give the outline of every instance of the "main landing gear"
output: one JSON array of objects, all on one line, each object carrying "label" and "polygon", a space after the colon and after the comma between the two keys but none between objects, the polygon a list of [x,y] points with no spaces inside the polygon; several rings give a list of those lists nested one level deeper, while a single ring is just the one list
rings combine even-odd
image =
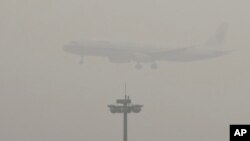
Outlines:
[{"label": "main landing gear", "polygon": [[158,67],[156,63],[153,63],[150,65],[151,69],[157,69]]},{"label": "main landing gear", "polygon": [[[158,67],[156,63],[152,63],[150,66],[150,68],[154,70],[158,68]],[[136,69],[138,70],[142,69],[142,65],[139,63],[138,62],[135,66]]]},{"label": "main landing gear", "polygon": [[142,69],[142,65],[139,63],[137,63],[135,67],[135,68],[139,70]]}]

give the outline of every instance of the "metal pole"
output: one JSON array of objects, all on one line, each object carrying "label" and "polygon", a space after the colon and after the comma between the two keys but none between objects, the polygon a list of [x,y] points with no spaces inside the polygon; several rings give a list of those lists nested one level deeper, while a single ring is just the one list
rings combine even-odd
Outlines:
[{"label": "metal pole", "polygon": [[124,112],[124,137],[123,141],[127,141],[127,112]]},{"label": "metal pole", "polygon": [[[123,138],[123,141],[127,141],[127,103],[124,103],[124,109],[126,109],[124,110],[124,138]],[[127,99],[127,96],[125,95],[125,100]],[[126,87],[125,87],[125,90],[126,90]],[[126,85],[125,85],[126,86]]]}]

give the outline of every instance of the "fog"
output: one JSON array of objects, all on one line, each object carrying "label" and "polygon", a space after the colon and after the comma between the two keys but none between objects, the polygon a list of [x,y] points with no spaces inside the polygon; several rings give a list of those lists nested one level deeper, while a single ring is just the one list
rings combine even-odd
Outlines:
[{"label": "fog", "polygon": [[[229,124],[250,124],[249,106],[250,62],[249,48],[250,24],[249,6],[250,2],[246,1],[220,0],[159,0],[155,1],[151,0],[75,0],[71,1],[61,0],[0,0],[0,7],[0,141],[81,141],[117,141],[122,140],[122,115],[110,113],[107,105],[115,103],[116,99],[124,97],[124,84],[127,83],[127,93],[134,103],[143,104],[142,112],[138,114],[128,114],[128,141],[135,141],[140,140],[147,141],[155,140],[160,141],[172,140],[177,141],[225,141],[229,140]],[[63,46],[71,41],[94,40],[125,41],[131,42],[163,44],[167,49],[174,48],[168,44],[189,45],[205,42],[221,23],[227,23],[228,29],[226,41],[222,44],[222,48],[236,50],[232,53],[218,58],[188,63],[160,62],[158,70],[151,70],[147,64],[139,71],[134,68],[134,63],[118,64],[111,63],[107,59],[99,57],[88,57],[84,60],[84,64],[79,64],[79,56],[73,55],[62,50]]]}]

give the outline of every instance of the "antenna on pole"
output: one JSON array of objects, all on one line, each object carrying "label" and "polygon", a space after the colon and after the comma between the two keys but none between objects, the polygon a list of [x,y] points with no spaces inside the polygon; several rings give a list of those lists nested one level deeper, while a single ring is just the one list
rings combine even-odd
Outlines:
[{"label": "antenna on pole", "polygon": [[126,82],[125,83],[125,100],[127,97],[127,93]]}]

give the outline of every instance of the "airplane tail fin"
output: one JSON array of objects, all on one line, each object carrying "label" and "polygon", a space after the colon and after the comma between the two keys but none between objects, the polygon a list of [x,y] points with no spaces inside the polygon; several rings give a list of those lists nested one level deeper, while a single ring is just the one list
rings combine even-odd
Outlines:
[{"label": "airplane tail fin", "polygon": [[225,24],[220,25],[217,29],[216,33],[210,37],[206,43],[206,46],[210,46],[214,47],[212,46],[217,46],[223,43],[223,41],[224,41],[227,29],[227,24],[223,23]]}]

